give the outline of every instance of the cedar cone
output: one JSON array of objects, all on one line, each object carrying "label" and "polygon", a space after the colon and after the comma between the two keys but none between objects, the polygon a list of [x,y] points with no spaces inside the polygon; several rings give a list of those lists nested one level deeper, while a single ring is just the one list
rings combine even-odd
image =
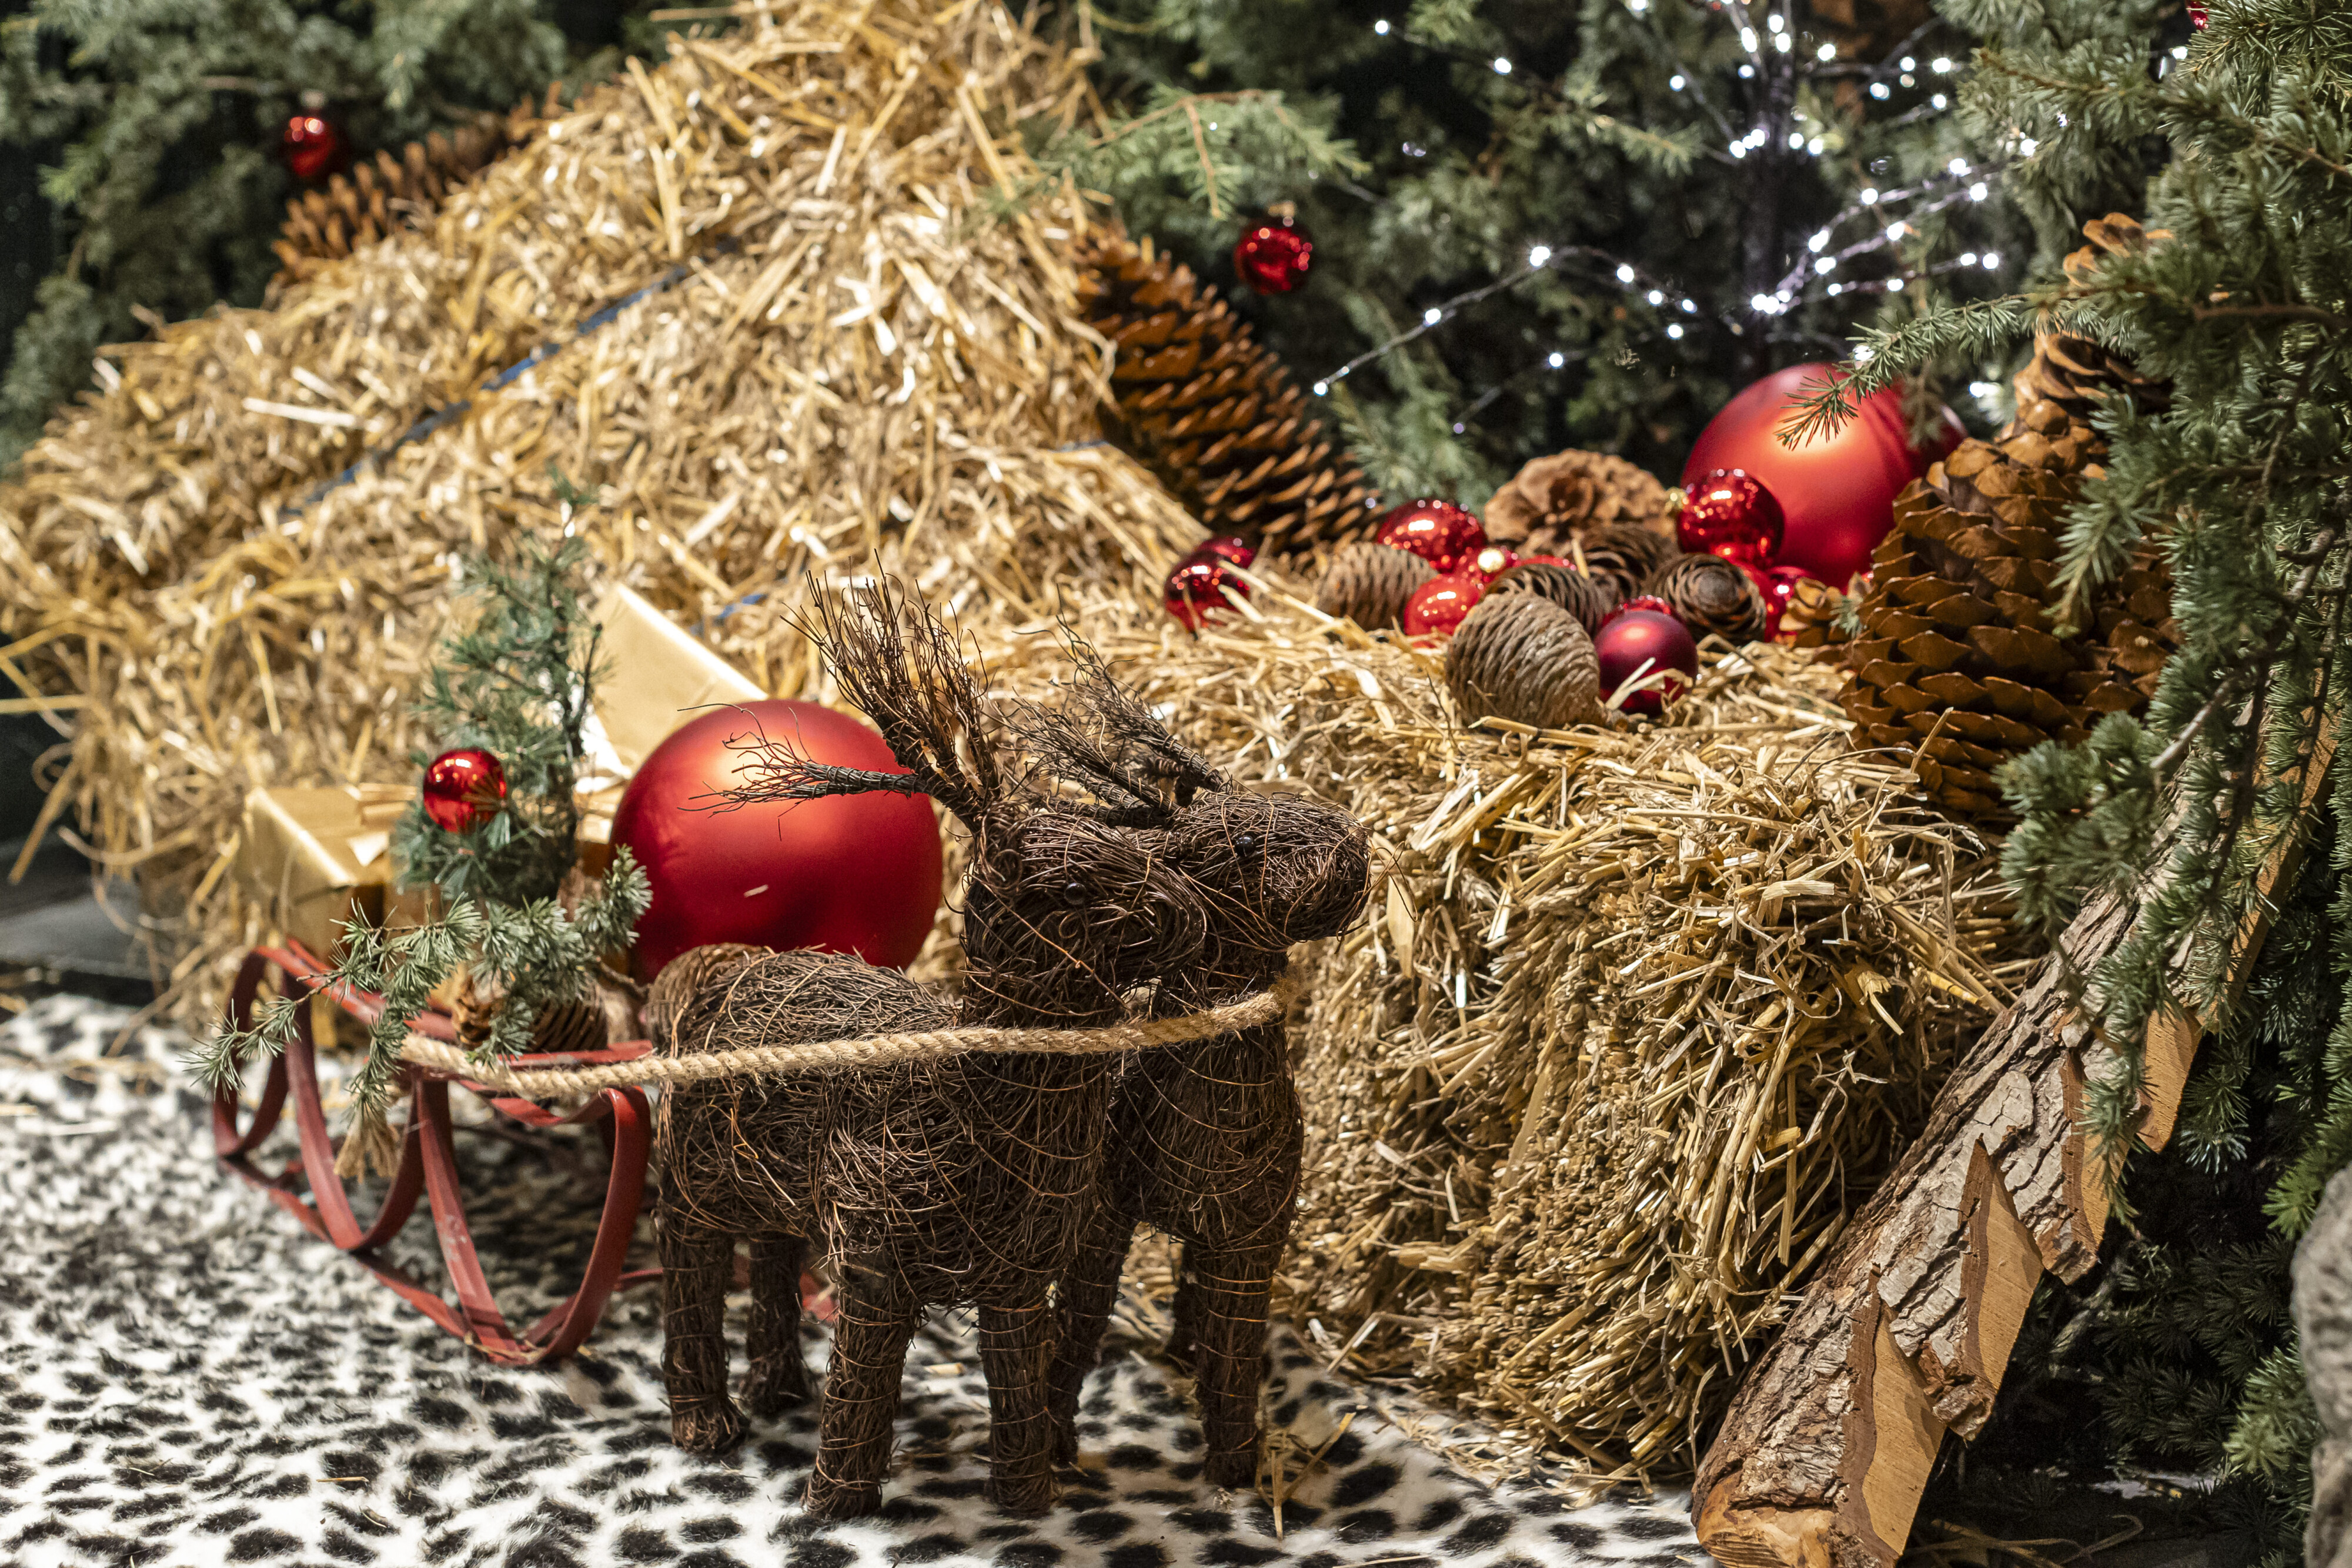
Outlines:
[{"label": "cedar cone", "polygon": [[380,149],[372,162],[357,162],[347,177],[337,173],[325,190],[310,190],[289,200],[280,235],[272,247],[281,261],[280,281],[295,280],[312,275],[324,261],[346,256],[403,227],[423,227],[448,193],[510,149],[528,140],[560,110],[552,85],[544,106],[537,110],[527,99],[506,114],[484,113],[447,133],[433,132],[421,141],[410,141],[398,158]]},{"label": "cedar cone", "polygon": [[1511,547],[1517,553],[1570,556],[1571,544],[1597,529],[1622,524],[1638,525],[1672,539],[1675,532],[1675,512],[1667,488],[1650,474],[1624,459],[1601,454],[1570,450],[1530,461],[1488,500],[1483,521],[1490,541]]},{"label": "cedar cone", "polygon": [[1408,551],[1365,540],[1341,546],[1333,555],[1318,588],[1315,607],[1328,614],[1351,620],[1366,630],[1398,627],[1404,604],[1414,590],[1438,574],[1426,559]]},{"label": "cedar cone", "polygon": [[1213,291],[1200,285],[1189,270],[1117,234],[1092,235],[1076,247],[1078,314],[1118,351],[1111,379],[1117,411],[1105,410],[1105,434],[1147,465],[1213,535],[1235,535],[1254,542],[1262,553],[1286,554],[1366,538],[1377,525],[1376,496],[1343,447],[1328,434],[1283,366]]},{"label": "cedar cone", "polygon": [[1766,605],[1762,595],[1745,570],[1718,555],[1685,553],[1666,562],[1651,575],[1641,592],[1666,601],[1696,637],[1715,634],[1736,646],[1765,636]]},{"label": "cedar cone", "polygon": [[1486,595],[1524,592],[1539,595],[1570,612],[1590,634],[1596,632],[1609,611],[1621,601],[1613,581],[1593,578],[1573,569],[1536,562],[1517,565],[1497,575],[1487,586]]},{"label": "cedar cone", "polygon": [[1575,616],[1540,593],[1520,592],[1485,595],[1472,610],[1450,641],[1444,661],[1448,685],[1465,723],[1491,715],[1548,730],[1605,722],[1599,701],[1599,671],[1592,641]]},{"label": "cedar cone", "polygon": [[1570,542],[1566,553],[1588,575],[1610,586],[1617,601],[1641,593],[1641,586],[1679,552],[1672,538],[1644,527],[1620,523],[1586,530],[1581,538]]}]

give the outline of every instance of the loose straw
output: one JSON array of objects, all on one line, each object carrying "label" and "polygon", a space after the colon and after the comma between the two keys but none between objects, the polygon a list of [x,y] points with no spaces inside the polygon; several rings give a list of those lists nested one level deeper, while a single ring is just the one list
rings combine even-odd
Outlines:
[{"label": "loose straw", "polygon": [[1287,974],[1270,989],[1222,1007],[1175,1018],[1147,1019],[1095,1029],[1022,1028],[970,1028],[909,1032],[702,1053],[683,1057],[655,1056],[595,1067],[521,1071],[476,1061],[457,1046],[412,1034],[402,1050],[403,1060],[518,1096],[533,1099],[589,1092],[634,1084],[687,1082],[766,1073],[881,1067],[980,1051],[1030,1054],[1095,1054],[1156,1049],[1254,1028],[1282,1018],[1300,988]]}]

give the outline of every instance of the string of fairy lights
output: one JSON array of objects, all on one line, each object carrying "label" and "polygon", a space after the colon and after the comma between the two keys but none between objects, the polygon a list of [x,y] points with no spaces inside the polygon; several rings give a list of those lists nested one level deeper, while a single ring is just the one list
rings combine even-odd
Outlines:
[{"label": "string of fairy lights", "polygon": [[[1935,175],[1893,189],[1868,188],[1816,232],[1775,288],[1748,299],[1746,318],[1708,311],[1687,290],[1634,263],[1593,246],[1570,243],[1532,245],[1521,265],[1506,275],[1423,308],[1418,319],[1311,382],[1314,395],[1328,396],[1352,374],[1438,329],[1478,303],[1570,267],[1611,283],[1667,318],[1660,331],[1674,341],[1704,321],[1740,337],[1818,299],[1899,291],[1920,278],[2000,268],[1998,250],[1970,251],[1937,262],[1923,258],[1880,278],[1852,278],[1852,264],[1919,235],[1923,221],[1952,207],[1987,201],[1996,179],[2017,160],[2033,157],[2035,142],[2021,139],[2012,157],[1980,165],[1958,158]],[[1806,78],[1854,80],[1873,101],[1887,102],[1897,89],[1930,89],[1926,102],[1885,124],[1897,127],[1948,110],[1947,87],[1961,68],[1948,55],[1920,58],[1918,47],[1937,24],[1931,17],[1875,64],[1839,60],[1836,46],[1825,42],[1787,65]],[[1658,0],[1623,0],[1646,45],[1670,69],[1669,89],[1688,96],[1725,140],[1704,154],[1723,164],[1740,164],[1762,150],[1774,132],[1760,123],[1739,134],[1653,18]],[[1768,1],[1760,19],[1751,6],[1683,0],[1692,10],[1729,20],[1747,59],[1736,68],[1741,80],[1753,80],[1769,67],[1768,55],[1795,56],[1800,42],[1785,0]],[[1502,56],[1486,57],[1382,19],[1370,24],[1376,36],[1508,78],[1524,89],[1568,106],[1561,89]],[[1486,392],[1453,426],[1457,432],[1507,387],[1538,369],[1559,370],[1588,356],[1583,350],[1557,350]],[[1786,131],[1786,151],[1818,159],[1831,151],[1824,125],[1792,124]],[[1864,220],[1870,225],[1841,245],[1838,237]],[[1982,397],[1998,389],[1979,382],[1971,388]]]}]

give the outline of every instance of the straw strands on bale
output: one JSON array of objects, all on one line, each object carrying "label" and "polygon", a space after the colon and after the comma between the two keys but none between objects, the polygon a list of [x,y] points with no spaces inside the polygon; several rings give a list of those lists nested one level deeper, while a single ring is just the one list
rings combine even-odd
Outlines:
[{"label": "straw strands on bale", "polygon": [[[1069,58],[1024,34],[994,0],[948,6],[883,0],[760,12],[725,40],[678,39],[667,65],[630,69],[447,200],[431,231],[400,235],[287,287],[272,310],[221,312],[104,355],[105,392],[58,417],[0,501],[0,678],[54,705],[70,736],[49,817],[143,880],[191,1020],[210,1011],[223,959],[260,933],[231,868],[241,800],[254,785],[411,780],[406,705],[449,612],[461,553],[505,548],[517,531],[583,533],[604,570],[681,618],[775,692],[794,692],[812,665],[778,588],[826,563],[898,570],[971,618],[1039,614],[1055,580],[1143,583],[1199,530],[1138,466],[1095,443],[1107,348],[1066,315],[1075,285],[1061,256],[1086,220],[1076,194],[1040,183],[1008,128],[1074,107],[1084,84]],[[387,452],[426,414],[439,423]],[[348,484],[319,488],[371,454]]]},{"label": "straw strands on bale", "polygon": [[[1279,1301],[1357,1370],[1418,1374],[1534,1448],[1580,1455],[1596,1471],[1687,1469],[1700,1437],[1802,1281],[1916,1131],[1961,1040],[1989,1020],[2022,971],[1986,843],[1917,807],[1913,775],[1849,747],[1832,676],[1769,644],[1719,659],[1662,728],[1463,731],[1445,691],[1440,657],[1331,622],[1265,581],[1243,623],[1210,629],[1198,640],[1112,602],[1085,608],[1080,622],[1139,695],[1171,705],[1173,725],[1262,787],[1307,790],[1343,805],[1372,831],[1376,873],[1369,925],[1312,952],[1297,1043],[1308,1132],[1304,1202]],[[1051,638],[983,638],[998,680],[1019,686],[1052,658]]]}]

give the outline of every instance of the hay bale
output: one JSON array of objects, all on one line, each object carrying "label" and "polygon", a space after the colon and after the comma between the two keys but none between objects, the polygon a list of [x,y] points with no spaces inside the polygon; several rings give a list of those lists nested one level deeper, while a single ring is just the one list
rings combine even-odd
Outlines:
[{"label": "hay bale", "polygon": [[[669,64],[629,69],[447,201],[431,232],[398,235],[288,287],[269,310],[222,311],[104,354],[105,391],[60,415],[0,497],[0,677],[58,698],[73,744],[53,802],[111,864],[141,874],[184,1021],[209,1016],[226,958],[260,934],[259,915],[229,875],[241,798],[255,784],[411,780],[407,703],[449,612],[457,558],[525,531],[584,533],[601,568],[688,622],[772,692],[800,694],[814,659],[785,621],[804,571],[898,570],[971,621],[1050,615],[1064,583],[1144,582],[1199,530],[1139,468],[1094,442],[1106,348],[1067,314],[1075,284],[1060,254],[1087,219],[1076,193],[1045,186],[1022,157],[1013,122],[1076,103],[1077,65],[1025,33],[995,0],[936,11],[913,0],[759,12],[726,40],[676,39]],[[662,278],[672,280],[580,339],[599,314]],[[550,465],[601,504],[569,509]],[[350,484],[311,495],[364,453],[379,455]],[[449,417],[387,455],[383,450],[435,410]],[[548,355],[499,385],[493,377],[536,350]]]},{"label": "hay bale", "polygon": [[[1359,1371],[1413,1374],[1502,1427],[1505,1443],[1578,1457],[1591,1473],[1685,1471],[1748,1360],[1780,1323],[1787,1301],[1914,1134],[1963,1037],[1987,1022],[2024,967],[1987,842],[1921,806],[1914,774],[1849,747],[1832,674],[1769,644],[1715,661],[1662,727],[1462,730],[1436,653],[1373,637],[1308,609],[1295,584],[1265,578],[1245,620],[1190,639],[1162,617],[1102,598],[1078,618],[1127,683],[1259,787],[1305,789],[1344,805],[1373,831],[1376,873],[1369,926],[1313,951],[1304,1019],[1293,1027],[1308,1132],[1303,1205],[1278,1304]],[[1042,680],[1050,638],[984,639],[1002,683]]]}]

